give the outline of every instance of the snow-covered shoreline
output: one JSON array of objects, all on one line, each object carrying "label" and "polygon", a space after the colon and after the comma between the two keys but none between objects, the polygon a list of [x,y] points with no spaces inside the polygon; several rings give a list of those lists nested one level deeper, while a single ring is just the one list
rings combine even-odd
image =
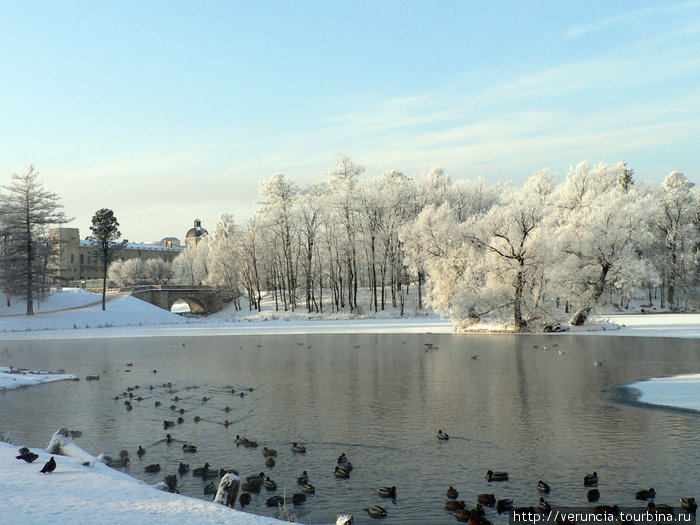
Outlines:
[{"label": "snow-covered shoreline", "polygon": [[4,389],[8,389],[34,385],[52,381],[69,380],[77,380],[76,376],[70,374],[58,373],[54,373],[47,371],[38,371],[20,370],[10,367],[0,366],[0,391]]},{"label": "snow-covered shoreline", "polygon": [[[20,447],[0,441],[0,494],[0,522],[27,525],[42,525],[48,522],[82,525],[91,525],[95,523],[108,523],[112,525],[205,524],[232,524],[271,525],[283,522],[272,518],[254,515],[211,502],[158,490],[141,481],[98,462],[91,466],[83,466],[81,459],[65,456],[53,455],[58,466],[52,474],[42,474],[38,471],[52,455],[38,448],[29,447],[32,451],[39,454],[39,458],[31,464],[15,458]],[[11,515],[11,521],[3,521]]]},{"label": "snow-covered shoreline", "polygon": [[639,390],[640,392],[639,402],[655,405],[700,411],[700,374],[686,374],[675,376],[649,379],[632,383],[625,386]]}]

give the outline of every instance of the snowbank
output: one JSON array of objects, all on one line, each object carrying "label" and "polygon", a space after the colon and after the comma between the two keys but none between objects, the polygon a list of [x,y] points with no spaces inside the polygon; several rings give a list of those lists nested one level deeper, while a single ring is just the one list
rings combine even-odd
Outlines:
[{"label": "snowbank", "polygon": [[53,381],[66,380],[77,380],[76,376],[68,374],[56,374],[46,371],[33,371],[17,369],[12,367],[0,367],[0,390],[32,385]]},{"label": "snowbank", "polygon": [[51,523],[76,525],[100,523],[109,523],[113,525],[164,524],[239,524],[262,525],[283,523],[276,519],[249,514],[210,502],[161,491],[96,461],[93,467],[83,467],[81,459],[54,455],[57,465],[56,470],[49,475],[38,472],[51,455],[39,449],[31,449],[40,456],[35,462],[30,464],[15,458],[20,448],[0,441],[0,495],[0,516],[11,517],[11,522],[26,525]]},{"label": "snowbank", "polygon": [[641,395],[639,401],[646,403],[657,405],[696,410],[700,410],[700,374],[689,374],[663,378],[654,378],[644,381],[637,382],[627,385],[640,391]]}]

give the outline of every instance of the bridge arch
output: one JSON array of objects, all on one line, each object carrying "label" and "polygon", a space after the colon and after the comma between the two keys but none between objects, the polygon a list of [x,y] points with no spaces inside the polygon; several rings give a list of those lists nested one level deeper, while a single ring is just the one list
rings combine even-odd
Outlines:
[{"label": "bridge arch", "polygon": [[169,310],[172,311],[173,306],[177,301],[182,301],[187,304],[190,309],[190,313],[205,314],[210,313],[206,303],[203,301],[195,297],[184,295],[178,295],[171,293],[169,296]]}]

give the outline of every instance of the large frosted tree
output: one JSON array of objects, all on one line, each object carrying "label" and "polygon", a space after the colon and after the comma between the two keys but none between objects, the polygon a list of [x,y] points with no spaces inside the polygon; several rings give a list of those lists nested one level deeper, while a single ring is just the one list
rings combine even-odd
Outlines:
[{"label": "large frosted tree", "polygon": [[48,226],[70,222],[62,211],[58,196],[54,193],[44,190],[39,174],[33,165],[29,165],[22,174],[11,173],[11,184],[2,187],[3,191],[0,195],[0,207],[3,216],[2,233],[4,246],[2,268],[9,272],[4,278],[8,283],[6,290],[22,293],[26,299],[26,315],[34,315],[34,297],[40,283],[40,275],[45,267],[42,262],[42,234]]}]

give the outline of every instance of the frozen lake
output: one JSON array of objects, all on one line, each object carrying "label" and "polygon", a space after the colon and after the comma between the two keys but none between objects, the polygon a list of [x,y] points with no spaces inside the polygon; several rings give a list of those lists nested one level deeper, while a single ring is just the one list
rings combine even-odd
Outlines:
[{"label": "frozen lake", "polygon": [[[127,472],[152,484],[175,472],[180,462],[237,469],[242,477],[263,471],[277,482],[279,491],[253,494],[250,512],[276,517],[277,511],[264,505],[273,494],[300,492],[296,479],[305,469],[317,492],[293,510],[303,523],[329,523],[341,512],[353,512],[358,523],[371,521],[361,509],[382,504],[393,523],[454,523],[454,518],[444,510],[445,492],[451,484],[469,505],[475,504],[477,493],[492,492],[499,498],[512,498],[517,506],[538,504],[537,480],[543,479],[553,487],[547,499],[553,505],[589,506],[582,476],[597,470],[602,504],[636,506],[635,491],[654,486],[658,503],[677,504],[679,496],[698,495],[688,491],[700,485],[700,413],[646,409],[626,401],[626,392],[613,387],[643,378],[700,372],[698,341],[678,339],[460,335],[456,334],[286,335],[11,341],[1,343],[6,363],[16,367],[61,369],[82,377],[80,382],[55,383],[0,393],[0,431],[12,434],[16,443],[38,444],[62,426],[84,431],[77,443],[92,454],[129,449],[133,462]],[[178,479],[181,493],[202,498],[204,482],[188,473]],[[335,479],[336,458],[344,452],[355,467],[348,479]],[[509,471],[510,482],[489,484],[483,477],[488,469]],[[376,487],[395,484],[398,494],[395,503],[378,497]],[[275,467],[266,467],[262,450],[266,445],[279,451]],[[258,448],[236,447],[236,434],[258,441]],[[166,444],[163,420],[184,420],[167,430],[176,440]],[[135,386],[132,411],[126,411],[124,391]],[[144,473],[144,465],[158,462],[163,468],[159,474]],[[306,455],[291,452],[293,440],[308,446]],[[486,514],[495,523],[507,523],[507,515]],[[450,433],[450,441],[437,441],[438,428]],[[184,442],[198,446],[194,455],[181,450]],[[139,444],[148,451],[142,459],[135,456]],[[100,374],[100,381],[84,381],[87,374]]]}]

